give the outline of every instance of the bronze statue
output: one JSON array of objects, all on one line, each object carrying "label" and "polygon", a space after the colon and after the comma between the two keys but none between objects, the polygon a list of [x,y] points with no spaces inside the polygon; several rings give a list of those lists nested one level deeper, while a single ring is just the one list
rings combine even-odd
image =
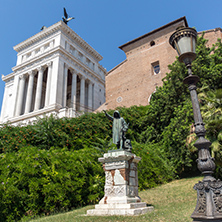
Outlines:
[{"label": "bronze statue", "polygon": [[128,125],[122,117],[120,117],[119,111],[116,110],[113,115],[113,117],[108,114],[105,110],[103,110],[105,114],[108,119],[113,121],[112,131],[113,135],[113,143],[116,144],[118,150],[119,149],[124,149],[128,151],[131,151],[132,148],[131,143],[129,139],[126,139],[125,134],[128,129]]},{"label": "bronze statue", "polygon": [[65,8],[64,9],[64,17],[62,17],[64,23],[66,24],[71,20],[76,18],[73,17],[69,17]]}]

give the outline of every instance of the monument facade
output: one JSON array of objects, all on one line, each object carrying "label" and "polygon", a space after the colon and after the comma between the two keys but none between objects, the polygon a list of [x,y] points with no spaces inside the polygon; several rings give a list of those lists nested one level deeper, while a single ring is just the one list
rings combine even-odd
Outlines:
[{"label": "monument facade", "polygon": [[16,66],[12,68],[13,72],[1,78],[5,83],[5,88],[1,114],[1,123],[9,122],[15,125],[22,123],[26,124],[35,120],[37,116],[55,114],[59,117],[75,117],[85,112],[92,112],[105,102],[105,77],[106,71],[99,63],[103,57],[61,20],[59,22],[47,28],[45,26],[42,31],[14,47],[14,49],[17,53],[17,61]]}]

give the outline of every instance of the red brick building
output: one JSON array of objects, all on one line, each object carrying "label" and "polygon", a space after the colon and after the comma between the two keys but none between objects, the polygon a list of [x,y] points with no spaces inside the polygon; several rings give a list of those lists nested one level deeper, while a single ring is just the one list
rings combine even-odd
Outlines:
[{"label": "red brick building", "polygon": [[[165,76],[168,71],[169,73],[168,65],[173,63],[177,55],[175,50],[169,45],[169,38],[171,35],[178,27],[183,26],[187,27],[188,25],[186,17],[182,17],[133,40],[119,47],[120,49],[124,51],[126,55],[126,59],[108,72],[106,76],[106,103],[98,110],[107,109],[114,109],[119,106],[129,107],[133,105],[145,105],[149,104],[149,99],[156,88],[156,86],[162,86],[162,80]],[[205,38],[209,39],[208,45],[211,45],[216,42],[218,38],[221,38],[222,34],[222,30],[219,28],[205,31]]]}]

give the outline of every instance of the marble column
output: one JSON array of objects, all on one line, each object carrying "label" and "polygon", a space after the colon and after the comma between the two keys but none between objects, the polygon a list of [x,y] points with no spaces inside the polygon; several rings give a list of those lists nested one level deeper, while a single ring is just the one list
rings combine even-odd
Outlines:
[{"label": "marble column", "polygon": [[93,89],[92,82],[89,82],[88,89],[88,109],[91,113],[93,110],[92,111],[93,102]]},{"label": "marble column", "polygon": [[64,73],[63,78],[64,76],[63,81],[63,107],[65,108],[67,104],[66,105],[67,99],[67,87],[68,73],[68,65],[64,63]]},{"label": "marble column", "polygon": [[47,63],[48,69],[47,78],[46,93],[45,102],[45,106],[46,108],[49,104],[50,98],[50,91],[51,87],[50,87],[52,72],[52,62],[48,62],[50,63]]},{"label": "marble column", "polygon": [[94,94],[95,89],[95,85],[93,83],[92,86],[92,110],[96,109],[95,108],[95,92]]},{"label": "marble column", "polygon": [[72,106],[73,110],[76,110],[76,98],[77,84],[77,76],[75,72],[76,71],[72,71],[72,81],[71,96],[71,108]]},{"label": "marble column", "polygon": [[26,77],[24,73],[23,76],[22,74],[19,78],[19,86],[18,99],[16,112],[16,116],[19,116],[21,114],[22,110],[22,106],[24,94],[25,82],[26,78],[24,77]]},{"label": "marble column", "polygon": [[85,111],[85,79],[82,75],[81,80],[80,95],[80,111]]},{"label": "marble column", "polygon": [[35,103],[34,110],[36,111],[40,109],[41,100],[42,90],[43,74],[44,70],[43,67],[39,67],[41,68],[38,68],[38,74],[37,87],[36,94]]},{"label": "marble column", "polygon": [[25,106],[25,114],[30,112],[31,107],[32,95],[33,91],[34,79],[35,73],[34,71],[30,71],[29,73],[28,71],[29,77],[28,87],[27,94],[27,98]]}]

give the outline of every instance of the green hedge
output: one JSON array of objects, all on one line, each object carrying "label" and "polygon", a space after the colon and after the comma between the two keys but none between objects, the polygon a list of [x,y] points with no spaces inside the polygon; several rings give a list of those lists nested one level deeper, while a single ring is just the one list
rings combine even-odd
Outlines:
[{"label": "green hedge", "polygon": [[166,157],[166,155],[164,152],[163,146],[162,146],[158,144],[141,144],[134,142],[133,145],[133,153],[142,158],[140,162],[138,164],[138,172],[139,186],[139,190],[143,190],[145,189],[154,187],[160,184],[166,183],[175,178],[175,169],[174,167]]},{"label": "green hedge", "polygon": [[[103,113],[82,115],[80,118],[70,119],[65,118],[61,119],[50,117],[39,119],[35,124],[21,127],[15,127],[8,125],[3,125],[0,131],[0,148],[1,152],[0,157],[0,215],[1,221],[16,221],[25,217],[29,218],[38,215],[68,210],[89,204],[94,204],[98,202],[104,194],[104,181],[105,179],[102,164],[98,162],[98,158],[105,152],[116,147],[112,143],[112,123],[105,117]],[[139,189],[141,190],[155,186],[173,179],[174,175],[174,169],[161,150],[163,150],[161,146],[152,144],[141,144],[135,141],[140,136],[140,126],[141,122],[138,118],[143,118],[146,112],[147,107],[133,107],[131,108],[121,108],[121,113],[130,125],[130,131],[127,136],[131,136],[133,147],[133,153],[143,158],[138,166],[139,182]],[[108,113],[112,114],[113,110]]]},{"label": "green hedge", "polygon": [[64,146],[70,150],[78,150],[96,142],[98,138],[104,138],[110,139],[112,132],[111,130],[112,124],[102,113],[96,114],[91,113],[84,115],[79,118],[62,118],[60,119],[52,116],[38,119],[34,125],[30,125],[21,127],[17,127],[8,125],[3,125],[0,131],[0,138],[2,138],[0,142],[0,153],[3,153],[17,151],[21,148],[25,146],[36,146],[40,149],[50,149],[50,147],[54,146],[63,148]]},{"label": "green hedge", "polygon": [[61,149],[52,147],[50,150],[40,149],[31,146],[29,147],[25,147],[16,152],[1,154],[0,159],[0,193],[1,197],[0,206],[0,215],[1,221],[9,221],[18,220],[25,215],[30,216],[43,213],[48,214],[56,211],[67,210],[89,204],[94,204],[102,197],[104,181],[103,170],[98,161],[99,153],[94,149],[85,149],[74,151],[70,151],[65,148]]}]

